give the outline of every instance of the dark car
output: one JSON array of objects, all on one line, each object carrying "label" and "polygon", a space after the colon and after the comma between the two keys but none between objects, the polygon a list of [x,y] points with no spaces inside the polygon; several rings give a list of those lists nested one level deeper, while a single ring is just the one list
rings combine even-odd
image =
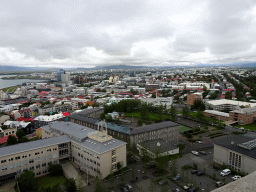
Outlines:
[{"label": "dark car", "polygon": [[196,187],[194,186],[192,187],[191,187],[187,190],[190,192],[196,192]]},{"label": "dark car", "polygon": [[168,181],[166,180],[161,180],[159,183],[159,185],[163,185],[168,183]]},{"label": "dark car", "polygon": [[201,176],[205,174],[202,172],[197,172],[197,176]]},{"label": "dark car", "polygon": [[174,177],[173,178],[174,181],[177,181],[181,179],[181,176],[179,174]]},{"label": "dark car", "polygon": [[191,174],[195,174],[199,172],[199,170],[191,170]]},{"label": "dark car", "polygon": [[225,184],[219,181],[217,183],[216,181],[216,185],[215,183],[216,187],[220,187],[224,185]]},{"label": "dark car", "polygon": [[205,155],[206,155],[206,152],[204,151],[199,151],[200,154]]},{"label": "dark car", "polygon": [[148,169],[156,168],[156,165],[154,164],[149,164],[145,165],[144,166],[144,167],[147,166]]}]

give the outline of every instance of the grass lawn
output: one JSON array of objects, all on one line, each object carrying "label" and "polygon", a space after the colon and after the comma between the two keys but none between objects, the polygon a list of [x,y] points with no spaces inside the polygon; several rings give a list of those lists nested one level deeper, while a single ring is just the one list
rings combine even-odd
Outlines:
[{"label": "grass lawn", "polygon": [[185,132],[186,131],[193,130],[191,128],[181,125],[179,127],[179,131],[181,134]]},{"label": "grass lawn", "polygon": [[12,92],[14,89],[14,92],[17,88],[15,85],[13,88],[12,86],[9,90],[9,92]]},{"label": "grass lawn", "polygon": [[232,126],[240,128],[243,127],[244,129],[248,129],[254,131],[256,131],[256,123],[250,123],[252,124],[241,125],[237,124],[233,125]]},{"label": "grass lawn", "polygon": [[[200,119],[203,119],[209,122],[222,122],[224,121],[220,120],[208,117],[204,116]],[[190,116],[194,118],[196,118],[196,112],[190,112],[189,115]]]},{"label": "grass lawn", "polygon": [[38,182],[39,188],[51,185],[60,184],[65,184],[63,183],[67,180],[66,179],[63,175],[61,176],[55,176],[57,177],[50,176],[46,175],[48,176],[39,177],[38,180]]},{"label": "grass lawn", "polygon": [[[151,121],[160,120],[160,116],[162,120],[169,119],[171,118],[171,115],[167,114],[150,113],[149,113],[149,120]],[[131,117],[129,118],[133,117],[136,118],[141,119],[141,117],[140,112],[134,112],[132,113],[125,113],[126,118],[127,117]]]}]

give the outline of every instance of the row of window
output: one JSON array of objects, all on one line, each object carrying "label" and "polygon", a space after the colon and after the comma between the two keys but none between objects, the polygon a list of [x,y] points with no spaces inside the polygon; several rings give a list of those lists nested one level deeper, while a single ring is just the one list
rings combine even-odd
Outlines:
[{"label": "row of window", "polygon": [[[84,152],[84,153],[88,153],[86,154],[94,157],[98,159],[99,159],[101,158],[97,155],[95,155],[97,154],[90,151],[84,150],[86,149],[81,149],[78,147],[74,145],[72,145],[72,147]],[[82,153],[78,153],[79,158],[82,154],[83,157],[83,154]]]},{"label": "row of window", "polygon": [[[25,168],[24,167],[23,172],[28,170],[32,170],[39,169],[42,167],[46,167],[48,164],[48,167],[50,163],[52,163],[52,161],[49,161],[47,164],[46,162],[41,164],[37,164],[36,166],[30,166],[29,168]],[[10,164],[9,166],[2,166],[1,169],[3,171],[5,171],[9,169],[11,170],[15,168],[15,165],[14,164]],[[57,164],[58,161],[56,159],[54,162],[53,160],[53,164]],[[17,165],[19,166],[16,165],[17,167],[21,167],[21,164]],[[28,164],[23,164],[26,165]]]},{"label": "row of window", "polygon": [[83,165],[89,169],[93,170],[95,172],[100,173],[100,170],[97,168],[93,168],[95,167],[88,165],[90,164],[85,164],[87,163],[83,162],[76,158],[74,158],[74,160]]}]

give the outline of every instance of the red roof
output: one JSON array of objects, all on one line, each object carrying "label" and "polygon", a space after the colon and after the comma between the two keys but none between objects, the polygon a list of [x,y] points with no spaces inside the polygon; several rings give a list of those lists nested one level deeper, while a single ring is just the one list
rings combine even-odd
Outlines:
[{"label": "red roof", "polygon": [[[9,136],[10,135],[0,138],[0,144],[6,143]],[[12,136],[15,136],[16,138],[18,137],[12,134]]]},{"label": "red roof", "polygon": [[65,113],[61,113],[66,117],[70,115],[68,112],[67,112],[63,112]]},{"label": "red roof", "polygon": [[44,94],[49,94],[50,92],[43,91],[38,94],[42,95],[40,94],[46,95]]},{"label": "red roof", "polygon": [[225,99],[225,95],[221,95],[221,97],[219,97]]},{"label": "red roof", "polygon": [[225,91],[233,91],[235,89],[225,89]]}]

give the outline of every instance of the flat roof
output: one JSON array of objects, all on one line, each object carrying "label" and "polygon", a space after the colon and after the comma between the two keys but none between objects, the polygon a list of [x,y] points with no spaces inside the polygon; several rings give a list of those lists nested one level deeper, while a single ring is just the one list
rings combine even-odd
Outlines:
[{"label": "flat roof", "polygon": [[222,100],[213,100],[205,102],[211,105],[222,105],[226,104],[235,105],[243,106],[250,105],[252,107],[256,106],[256,103],[252,103],[239,101],[230,100],[224,99],[220,99]]},{"label": "flat roof", "polygon": [[218,115],[224,117],[229,117],[229,113],[222,112],[214,110],[205,110],[204,112],[210,113],[211,114]]}]

